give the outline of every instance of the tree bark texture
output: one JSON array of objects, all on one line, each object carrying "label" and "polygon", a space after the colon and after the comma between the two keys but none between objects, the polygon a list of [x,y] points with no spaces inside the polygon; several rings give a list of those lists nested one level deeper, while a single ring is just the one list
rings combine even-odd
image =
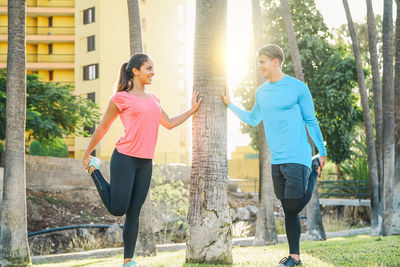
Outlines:
[{"label": "tree bark texture", "polygon": [[371,234],[377,236],[382,235],[383,211],[382,193],[381,189],[383,184],[383,176],[382,145],[382,87],[380,81],[377,46],[377,37],[374,12],[372,6],[372,0],[366,0],[367,8],[367,14],[368,32],[369,44],[370,60],[372,71],[372,81],[374,96],[375,127],[376,135],[376,145],[377,171],[378,176],[376,180],[374,175],[369,174],[370,182],[371,216]]},{"label": "tree bark texture", "polygon": [[393,197],[394,175],[395,150],[394,141],[394,89],[393,60],[393,20],[392,16],[393,0],[384,0],[383,21],[382,27],[383,53],[382,93],[382,103],[384,107],[383,112],[383,178],[384,176],[383,194],[384,198],[383,205],[384,210],[383,235],[387,235],[391,234],[392,230],[391,228],[393,216]]},{"label": "tree bark texture", "polygon": [[131,56],[132,56],[139,53],[143,53],[143,49],[141,31],[141,26],[139,9],[138,0],[127,0],[128,9],[129,21],[130,44],[130,50]]},{"label": "tree bark texture", "polygon": [[25,159],[25,129],[26,107],[26,59],[25,36],[25,28],[26,0],[8,0],[8,44],[6,94],[6,133],[5,164],[3,198],[1,210],[0,253],[0,266],[26,266],[30,264],[30,258],[27,234],[26,184]]},{"label": "tree bark texture", "polygon": [[394,192],[393,207],[392,234],[400,234],[400,0],[396,0],[397,11],[396,12],[396,25],[395,48],[396,46],[395,55],[395,104],[395,163],[394,186],[393,188]]},{"label": "tree bark texture", "polygon": [[192,128],[193,151],[188,220],[188,233],[186,253],[186,263],[211,263],[228,264],[232,263],[232,227],[227,200],[227,110],[221,98],[226,80],[226,32],[227,4],[226,0],[197,0],[196,5],[195,39],[194,46],[194,74],[193,89],[199,91],[199,96],[203,99],[200,108],[193,117]]},{"label": "tree bark texture", "polygon": [[[376,153],[375,142],[374,138],[372,122],[368,100],[368,97],[366,89],[364,73],[363,71],[361,57],[358,42],[351,15],[347,0],[343,0],[343,3],[348,23],[349,31],[351,36],[352,42],[353,52],[355,59],[357,73],[358,79],[358,84],[361,97],[361,101],[363,112],[364,128],[366,136],[367,148],[367,157],[369,169],[369,178],[370,184],[374,184],[374,182],[376,186],[376,181],[378,181],[378,175]],[[375,226],[380,224],[382,221],[381,217],[375,218],[377,217],[372,216],[371,220],[375,221],[370,224]],[[371,200],[371,205],[376,205],[378,204]],[[375,195],[371,199],[376,201]],[[372,209],[378,208],[377,206],[373,206]],[[371,188],[371,194],[375,193]]]}]

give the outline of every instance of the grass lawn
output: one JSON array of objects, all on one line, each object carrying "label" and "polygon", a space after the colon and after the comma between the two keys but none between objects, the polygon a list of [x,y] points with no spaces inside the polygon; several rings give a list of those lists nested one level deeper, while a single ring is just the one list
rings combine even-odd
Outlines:
[{"label": "grass lawn", "polygon": [[[305,266],[392,266],[400,266],[400,236],[381,237],[381,238],[366,236],[332,238],[326,241],[306,241],[301,243],[302,261]],[[233,266],[276,266],[280,259],[288,255],[287,243],[282,243],[277,245],[265,247],[237,247],[233,248]],[[183,250],[172,252],[161,252],[155,257],[138,257],[137,260],[142,267],[146,266],[159,267],[163,266],[168,267],[180,266],[185,267],[204,267],[213,265],[202,265],[184,264],[185,251]],[[90,259],[75,261],[70,261],[61,263],[41,264],[33,265],[43,267],[58,266],[62,267],[83,266],[98,267],[96,266],[118,267],[122,265],[122,255],[116,257],[97,259]]]}]

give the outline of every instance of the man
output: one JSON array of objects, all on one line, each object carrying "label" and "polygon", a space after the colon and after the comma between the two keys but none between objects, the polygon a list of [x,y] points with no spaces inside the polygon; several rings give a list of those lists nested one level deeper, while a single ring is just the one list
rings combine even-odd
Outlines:
[{"label": "man", "polygon": [[224,102],[232,112],[245,122],[255,127],[263,120],[267,140],[271,153],[272,175],[275,194],[282,204],[285,215],[285,228],[291,254],[281,260],[280,266],[292,266],[301,265],[299,249],[301,227],[298,214],[310,200],[317,176],[317,172],[311,174],[312,156],[311,148],[308,142],[305,126],[318,149],[320,155],[319,166],[322,170],[326,160],[326,149],[323,142],[323,138],[316,117],[312,97],[308,88],[303,82],[283,73],[281,68],[284,61],[284,55],[282,50],[278,45],[268,44],[257,51],[260,72],[263,77],[269,79],[257,89],[255,104],[251,112],[240,109],[231,102],[228,88],[225,94],[221,94]]}]

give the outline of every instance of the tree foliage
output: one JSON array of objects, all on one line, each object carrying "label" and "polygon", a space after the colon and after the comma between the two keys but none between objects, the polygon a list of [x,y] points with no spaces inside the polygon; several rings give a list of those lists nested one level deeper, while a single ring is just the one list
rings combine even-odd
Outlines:
[{"label": "tree foliage", "polygon": [[[322,15],[317,9],[313,0],[305,0],[297,1],[291,0],[289,4],[291,11],[295,32],[301,56],[305,80],[313,96],[316,113],[326,145],[329,158],[334,162],[339,163],[349,158],[352,134],[354,127],[361,119],[361,112],[357,104],[357,98],[352,89],[356,86],[357,76],[354,61],[347,50],[341,46],[333,46],[329,42],[333,37],[323,21]],[[294,76],[290,53],[280,6],[278,0],[264,0],[262,14],[266,29],[264,38],[269,43],[274,43],[282,47],[286,57],[283,71],[288,74]],[[238,91],[242,104],[249,111],[254,103],[255,89],[253,78],[244,81]],[[257,150],[257,137],[256,128],[242,124],[242,132],[249,133],[252,140],[251,146]],[[248,77],[253,77],[254,72],[250,71]]]},{"label": "tree foliage", "polygon": [[56,138],[45,141],[39,142],[38,140],[34,140],[31,144],[30,146],[29,153],[31,155],[46,156],[59,157],[64,157],[64,158],[68,157],[68,148],[64,141],[60,138]]},{"label": "tree foliage", "polygon": [[[27,74],[27,101],[26,130],[28,134],[28,139],[33,138],[42,142],[48,142],[47,140],[57,137],[74,134],[87,136],[88,132],[83,129],[86,127],[92,127],[99,121],[100,115],[98,106],[90,100],[81,96],[72,95],[72,86],[49,82],[43,82],[39,80],[39,76],[35,74]],[[0,70],[0,139],[5,140],[6,98],[6,69]]]}]

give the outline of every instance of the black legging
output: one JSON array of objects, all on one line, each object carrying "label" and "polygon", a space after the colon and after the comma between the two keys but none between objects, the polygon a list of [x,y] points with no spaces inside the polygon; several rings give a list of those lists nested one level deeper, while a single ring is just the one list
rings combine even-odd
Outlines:
[{"label": "black legging", "polygon": [[139,223],[139,217],[141,208],[146,198],[150,186],[152,171],[152,160],[133,157],[122,154],[115,149],[112,155],[110,166],[110,183],[106,180],[99,170],[94,170],[91,175],[104,205],[112,215],[119,216],[126,215],[123,232],[124,250],[124,258],[132,258],[134,253],[138,233]]},{"label": "black legging", "polygon": [[290,254],[295,254],[299,255],[299,247],[301,231],[301,227],[300,220],[298,215],[311,199],[314,186],[317,179],[318,174],[314,169],[310,175],[307,190],[303,198],[295,199],[281,199],[282,206],[285,214],[285,228],[290,250]]}]

